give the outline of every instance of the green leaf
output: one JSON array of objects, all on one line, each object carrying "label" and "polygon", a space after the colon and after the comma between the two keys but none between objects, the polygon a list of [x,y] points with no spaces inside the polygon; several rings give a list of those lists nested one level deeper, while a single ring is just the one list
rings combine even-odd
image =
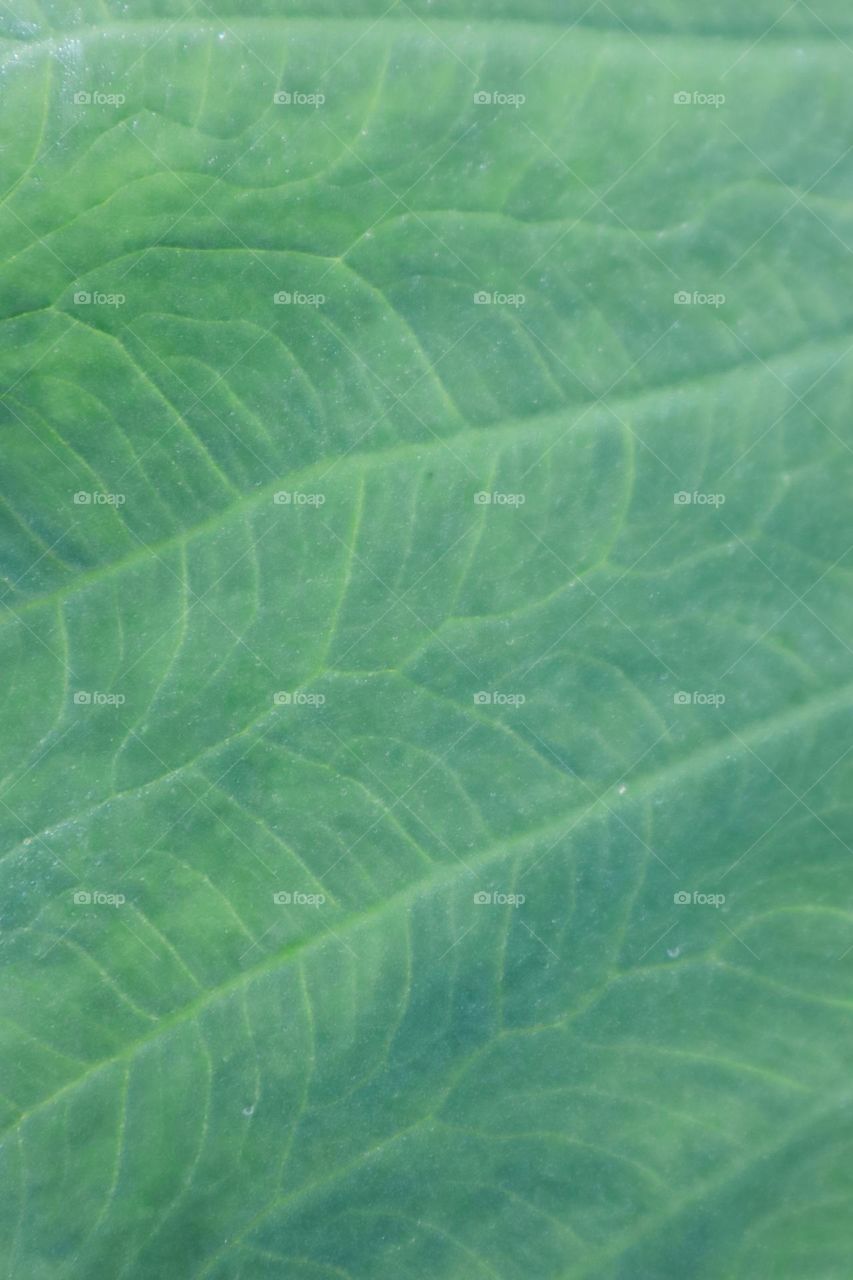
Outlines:
[{"label": "green leaf", "polygon": [[302,0],[20,2],[0,19],[3,173],[0,377],[2,988],[2,1256],[10,1280],[265,1280],[681,1280],[841,1280],[849,1274],[851,990],[851,460],[853,172],[850,12],[835,0],[800,5],[557,0]]}]

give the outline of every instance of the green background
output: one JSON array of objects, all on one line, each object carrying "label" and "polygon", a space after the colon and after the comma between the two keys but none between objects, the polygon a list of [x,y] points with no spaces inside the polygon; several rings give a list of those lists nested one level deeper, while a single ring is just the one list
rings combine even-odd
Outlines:
[{"label": "green background", "polygon": [[[1,1254],[11,1280],[268,1280],[848,1280],[850,1246],[853,911],[850,904],[853,213],[853,21],[842,3],[502,0],[195,4],[21,3],[0,12],[0,325],[0,779]],[[283,90],[326,101],[274,103]]]}]

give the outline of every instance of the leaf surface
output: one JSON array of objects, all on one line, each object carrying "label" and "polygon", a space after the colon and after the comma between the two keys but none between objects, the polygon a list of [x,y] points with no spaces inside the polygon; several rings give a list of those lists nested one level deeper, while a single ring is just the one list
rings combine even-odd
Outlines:
[{"label": "leaf surface", "polygon": [[850,852],[852,275],[851,21],[840,3],[699,6],[542,0],[194,4],[22,3],[0,20],[3,161],[0,382],[2,964],[2,1254],[11,1280],[153,1280],[157,1277],[415,1280],[840,1279],[848,1274],[852,921],[847,902]]}]

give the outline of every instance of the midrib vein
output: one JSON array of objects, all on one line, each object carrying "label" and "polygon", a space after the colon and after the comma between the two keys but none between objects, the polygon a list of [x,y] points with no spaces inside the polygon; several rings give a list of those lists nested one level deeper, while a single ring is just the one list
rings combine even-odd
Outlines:
[{"label": "midrib vein", "polygon": [[[293,961],[297,957],[313,954],[329,944],[329,936],[324,932],[282,949],[254,966],[241,971],[159,1021],[158,1025],[126,1046],[123,1050],[88,1067],[53,1093],[19,1115],[0,1135],[0,1139],[22,1127],[28,1120],[116,1064],[133,1059],[143,1048],[203,1013],[207,1008]],[[610,812],[610,789],[605,789],[600,798],[586,805],[574,807],[534,829],[495,843],[469,857],[464,868],[455,863],[430,876],[421,878],[403,890],[338,923],[336,935],[349,934],[398,910],[412,906],[418,899],[458,883],[469,868],[483,868],[509,854],[515,854],[527,844],[552,837],[568,825],[573,832],[580,825]],[[745,748],[770,736],[781,736],[827,714],[844,710],[853,698],[853,682],[758,723],[740,733],[742,747],[731,737],[709,744],[692,754],[631,782],[632,802],[698,773],[706,773],[744,752]]]},{"label": "midrib vein", "polygon": [[[718,383],[755,369],[755,361],[749,359],[724,369],[699,374],[676,382],[658,385],[617,396],[602,396],[601,401],[582,401],[541,413],[465,429],[454,434],[398,444],[366,452],[346,452],[338,457],[326,457],[286,473],[219,509],[203,521],[141,547],[116,560],[78,573],[72,581],[45,594],[32,597],[15,606],[0,600],[6,611],[0,618],[0,629],[14,623],[19,617],[76,595],[95,583],[125,571],[208,534],[218,532],[230,519],[271,501],[273,494],[284,486],[320,479],[338,467],[355,472],[411,461],[418,462],[424,453],[476,445],[485,446],[491,461],[496,440],[510,442],[574,429],[595,430],[598,425],[595,414],[608,413],[607,405],[641,408],[673,394],[713,389]],[[839,349],[843,355],[849,347],[849,332],[842,331],[822,341],[811,338],[795,347],[762,357],[767,366],[778,365],[810,350],[827,359]]]}]

